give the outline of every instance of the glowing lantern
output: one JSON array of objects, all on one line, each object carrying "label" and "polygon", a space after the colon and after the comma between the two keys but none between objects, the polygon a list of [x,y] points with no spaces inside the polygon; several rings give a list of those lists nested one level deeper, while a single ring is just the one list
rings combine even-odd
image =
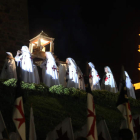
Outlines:
[{"label": "glowing lantern", "polygon": [[50,52],[52,52],[53,54],[54,50],[54,42],[53,44],[54,38],[49,37],[47,34],[42,31],[41,33],[32,39],[30,40],[29,47],[30,52],[33,53],[33,50],[36,49],[40,51],[45,52],[46,50],[45,46],[49,44],[50,44]]}]

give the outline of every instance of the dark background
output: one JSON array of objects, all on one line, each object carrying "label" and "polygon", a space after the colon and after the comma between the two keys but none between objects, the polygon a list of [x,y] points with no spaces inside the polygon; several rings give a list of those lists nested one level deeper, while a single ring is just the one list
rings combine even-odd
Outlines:
[{"label": "dark background", "polygon": [[92,61],[95,65],[96,68],[102,78],[104,74],[104,66],[108,65],[111,69],[118,84],[120,77],[121,65],[124,65],[125,69],[128,73],[132,79],[132,83],[136,83],[140,81],[139,79],[140,75],[138,69],[137,70],[140,57],[140,53],[138,51],[137,52],[140,38],[138,35],[140,32],[140,3],[136,2],[137,1],[131,2],[122,0],[94,1],[66,0],[68,1],[59,0],[53,1],[46,0],[42,0],[38,1],[28,0],[29,26],[30,35],[30,39],[39,34],[42,30],[45,32],[51,37],[55,38],[54,45],[54,53],[58,56],[60,60],[64,60],[68,57],[71,57],[77,61],[84,74],[85,72],[85,61]]}]

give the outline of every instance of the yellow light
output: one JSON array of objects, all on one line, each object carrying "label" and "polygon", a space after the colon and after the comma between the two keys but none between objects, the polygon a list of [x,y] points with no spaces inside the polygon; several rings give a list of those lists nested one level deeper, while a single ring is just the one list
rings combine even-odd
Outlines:
[{"label": "yellow light", "polygon": [[140,83],[136,83],[132,85],[135,87],[135,91],[136,90],[140,89]]},{"label": "yellow light", "polygon": [[140,53],[140,45],[138,45],[138,50]]},{"label": "yellow light", "polygon": [[44,39],[41,39],[41,45],[47,44],[49,41],[45,41]]},{"label": "yellow light", "polygon": [[[44,45],[48,43],[50,41],[47,41],[43,39],[39,40],[41,41],[41,45]],[[37,41],[33,43],[37,44],[39,42]]]},{"label": "yellow light", "polygon": [[140,37],[140,34],[139,35]]}]

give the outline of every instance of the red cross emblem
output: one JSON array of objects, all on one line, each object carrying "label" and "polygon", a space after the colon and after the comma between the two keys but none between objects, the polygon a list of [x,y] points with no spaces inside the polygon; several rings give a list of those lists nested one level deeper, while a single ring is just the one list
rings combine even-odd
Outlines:
[{"label": "red cross emblem", "polygon": [[94,112],[95,108],[94,101],[93,103],[93,111],[92,111],[88,109],[88,113],[89,113],[87,117],[93,117],[93,121],[90,129],[88,133],[87,137],[91,135],[94,140],[95,138],[95,133],[94,135],[96,121],[96,116]]},{"label": "red cross emblem", "polygon": [[54,64],[52,68],[54,72],[56,69]]},{"label": "red cross emblem", "polygon": [[20,128],[23,123],[25,123],[25,119],[24,112],[23,112],[21,100],[20,101],[18,105],[15,105],[16,108],[20,113],[22,117],[20,118],[15,118],[14,120],[18,121],[19,122],[18,129]]},{"label": "red cross emblem", "polygon": [[90,78],[94,77],[90,74],[89,77]]},{"label": "red cross emblem", "polygon": [[108,77],[106,75],[105,81],[109,80],[108,79]]},{"label": "red cross emblem", "polygon": [[100,77],[97,73],[97,77],[99,77],[100,79]]}]

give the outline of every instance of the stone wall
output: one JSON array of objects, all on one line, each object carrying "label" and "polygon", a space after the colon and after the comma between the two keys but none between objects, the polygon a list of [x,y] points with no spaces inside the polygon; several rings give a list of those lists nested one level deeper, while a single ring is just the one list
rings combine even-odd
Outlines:
[{"label": "stone wall", "polygon": [[16,51],[21,48],[22,45],[28,45],[29,43],[29,32],[28,15],[27,0],[0,0],[0,70],[1,70],[6,56],[5,52],[8,51],[12,52],[14,56],[16,55]]}]

